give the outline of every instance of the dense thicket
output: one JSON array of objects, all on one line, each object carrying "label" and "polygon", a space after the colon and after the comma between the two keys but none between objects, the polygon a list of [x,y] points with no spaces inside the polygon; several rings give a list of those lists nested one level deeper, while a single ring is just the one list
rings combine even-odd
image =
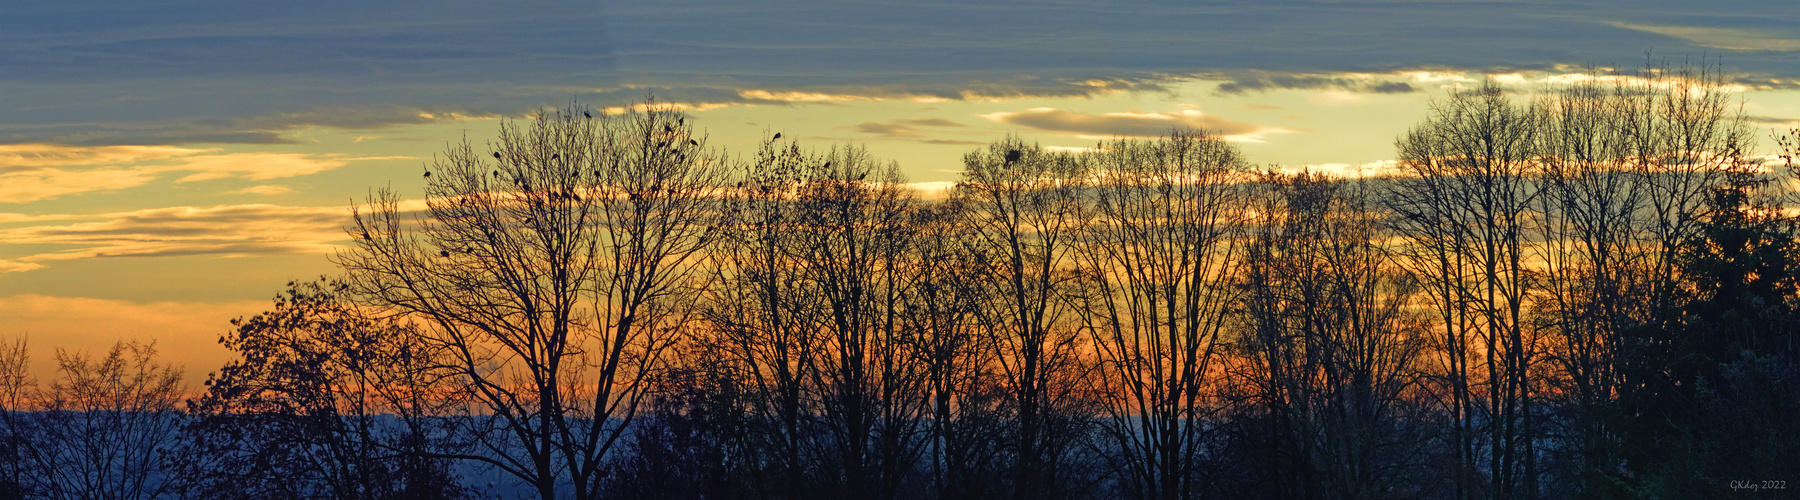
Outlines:
[{"label": "dense thicket", "polygon": [[[1800,251],[1787,183],[1798,133],[1779,142],[1787,158],[1760,157],[1715,73],[1655,70],[1632,78],[1597,78],[1524,97],[1491,83],[1451,93],[1397,143],[1398,169],[1363,178],[1258,170],[1224,139],[1194,129],[1060,153],[1010,136],[965,155],[963,180],[944,194],[911,190],[892,165],[855,146],[812,151],[776,135],[741,160],[710,149],[680,113],[652,104],[638,112],[607,116],[574,106],[511,124],[485,149],[458,143],[427,168],[425,209],[414,212],[388,193],[359,208],[340,279],[292,285],[270,312],[240,322],[222,341],[243,357],[210,377],[206,393],[177,414],[167,373],[134,346],[99,364],[64,353],[65,380],[42,390],[23,376],[24,346],[0,353],[6,491],[39,497],[127,496],[401,498],[524,496],[543,498],[1710,498],[1772,494],[1800,476],[1788,454],[1800,449]],[[58,451],[84,439],[139,459],[108,463]],[[88,393],[135,394],[109,406]]]}]

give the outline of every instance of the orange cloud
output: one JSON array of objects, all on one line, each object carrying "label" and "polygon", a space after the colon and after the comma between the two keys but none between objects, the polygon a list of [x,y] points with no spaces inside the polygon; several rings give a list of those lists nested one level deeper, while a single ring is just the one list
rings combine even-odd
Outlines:
[{"label": "orange cloud", "polygon": [[307,175],[337,168],[347,164],[343,159],[317,159],[310,155],[291,153],[239,153],[235,154],[213,155],[191,157],[160,169],[170,171],[195,171],[176,182],[189,182],[225,178],[238,177],[254,180],[262,180]]},{"label": "orange cloud", "polygon": [[322,156],[293,153],[241,153],[215,154],[219,149],[202,149],[165,146],[73,146],[41,144],[0,145],[0,203],[26,203],[82,193],[120,190],[144,185],[167,173],[189,173],[175,182],[190,182],[228,178],[263,180],[309,175],[341,167],[351,161],[397,159],[392,157],[351,158],[328,155]]},{"label": "orange cloud", "polygon": [[193,255],[237,256],[304,253],[330,253],[338,247],[331,242],[346,239],[341,227],[348,222],[348,211],[341,207],[300,207],[251,204],[217,206],[208,208],[171,207],[105,214],[94,217],[105,220],[56,225],[37,225],[0,230],[0,243],[66,245],[78,248],[23,257],[19,261],[26,263],[60,260],[117,257]]},{"label": "orange cloud", "polygon": [[142,186],[157,177],[154,172],[134,169],[108,168],[85,170],[72,170],[36,167],[0,173],[0,203],[26,203],[74,194],[99,191],[110,191]]}]

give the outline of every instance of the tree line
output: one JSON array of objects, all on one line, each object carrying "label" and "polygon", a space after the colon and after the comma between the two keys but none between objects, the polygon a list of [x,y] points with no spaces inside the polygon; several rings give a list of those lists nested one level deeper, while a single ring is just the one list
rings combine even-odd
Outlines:
[{"label": "tree line", "polygon": [[486,146],[456,142],[426,165],[423,205],[382,189],[356,207],[336,276],[291,284],[265,313],[236,320],[220,341],[240,357],[208,376],[204,393],[182,405],[178,371],[154,361],[152,346],[124,343],[102,359],[58,350],[59,378],[43,387],[28,377],[24,342],[0,350],[0,496],[43,498],[448,498],[502,495],[542,498],[1711,498],[1768,495],[1799,479],[1800,349],[1795,340],[1800,271],[1790,174],[1800,132],[1778,138],[1779,157],[1756,157],[1752,133],[1716,71],[1652,68],[1633,78],[1593,78],[1524,97],[1490,82],[1435,100],[1426,119],[1396,141],[1397,171],[1359,178],[1258,169],[1218,135],[1179,128],[1158,139],[1111,139],[1083,152],[1057,152],[1009,135],[964,155],[962,180],[940,197],[908,188],[896,165],[854,145],[810,150],[777,134],[740,158],[712,147],[679,110],[653,102],[613,115],[574,105],[505,124]]}]

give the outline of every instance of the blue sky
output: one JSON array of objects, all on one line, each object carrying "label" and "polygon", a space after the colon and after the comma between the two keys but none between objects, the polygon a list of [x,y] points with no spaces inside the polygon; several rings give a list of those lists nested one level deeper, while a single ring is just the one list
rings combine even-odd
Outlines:
[{"label": "blue sky", "polygon": [[422,2],[62,1],[8,5],[0,14],[0,335],[29,335],[38,346],[97,348],[121,338],[154,339],[195,374],[213,369],[224,354],[212,343],[232,316],[255,313],[289,279],[328,273],[350,202],[378,186],[419,194],[418,169],[448,141],[491,138],[499,120],[575,100],[597,107],[619,106],[650,93],[686,108],[717,145],[740,152],[777,130],[817,148],[853,141],[896,161],[911,180],[927,185],[955,181],[960,154],[1010,132],[1056,147],[1082,148],[1104,137],[1151,134],[1181,123],[1230,135],[1258,165],[1350,171],[1391,158],[1393,138],[1421,119],[1434,95],[1490,77],[1526,93],[1567,75],[1635,68],[1647,59],[1719,65],[1742,91],[1743,111],[1762,127],[1786,129],[1800,118],[1800,4],[1769,2],[936,2],[722,2]]}]

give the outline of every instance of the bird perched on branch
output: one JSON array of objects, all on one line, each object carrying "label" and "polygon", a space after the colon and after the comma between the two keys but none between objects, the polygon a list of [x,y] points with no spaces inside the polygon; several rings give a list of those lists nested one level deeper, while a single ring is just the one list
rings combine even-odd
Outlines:
[{"label": "bird perched on branch", "polygon": [[498,152],[491,153],[495,159],[502,159],[502,155]]},{"label": "bird perched on branch", "polygon": [[1022,152],[1019,150],[1014,149],[1012,150],[1008,150],[1005,156],[1005,161],[1008,163],[1012,163],[1016,162],[1021,158]]},{"label": "bird perched on branch", "polygon": [[780,133],[776,133],[775,135],[774,133],[773,139],[778,140],[781,138],[782,134]]}]

